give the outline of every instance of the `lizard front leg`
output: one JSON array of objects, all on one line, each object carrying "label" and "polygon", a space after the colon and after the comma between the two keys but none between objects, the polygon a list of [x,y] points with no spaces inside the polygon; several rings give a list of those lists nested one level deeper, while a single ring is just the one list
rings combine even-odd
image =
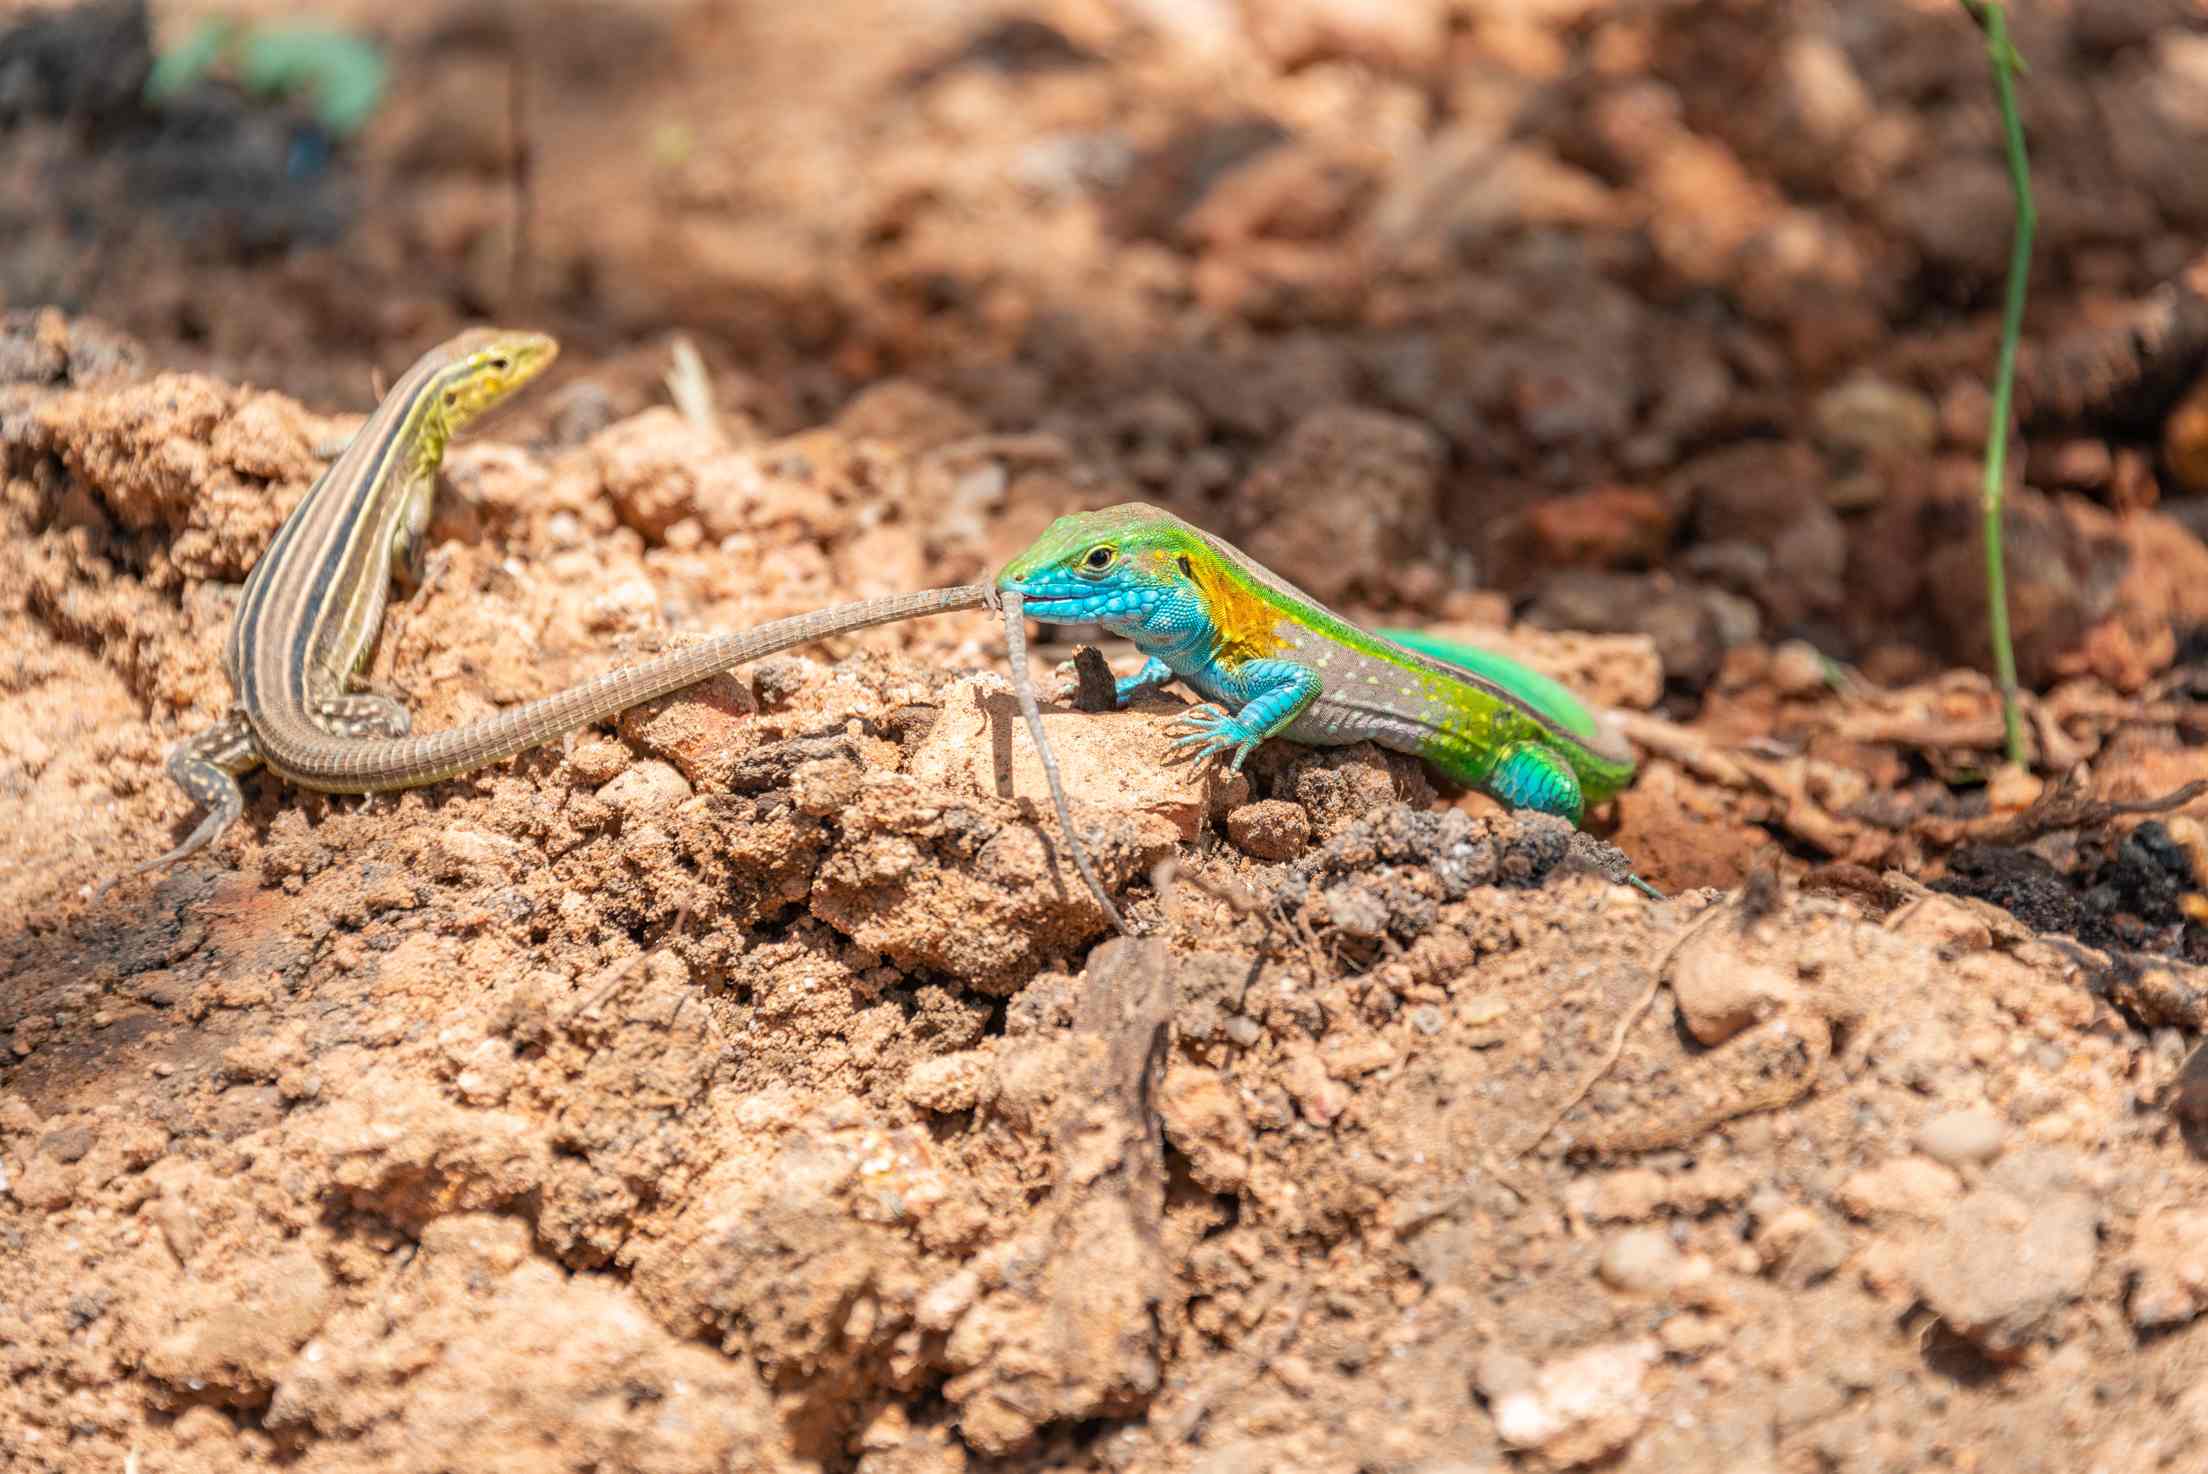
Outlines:
[{"label": "lizard front leg", "polygon": [[1231,680],[1219,683],[1223,691],[1244,704],[1231,716],[1221,706],[1207,701],[1176,716],[1174,724],[1191,729],[1174,743],[1176,747],[1196,747],[1196,762],[1232,750],[1230,770],[1239,771],[1252,751],[1265,740],[1285,729],[1319,696],[1324,685],[1316,672],[1293,662],[1267,659],[1246,662],[1232,672]]},{"label": "lizard front leg", "polygon": [[1115,705],[1124,709],[1142,691],[1163,686],[1178,675],[1165,661],[1153,655],[1148,657],[1134,676],[1119,678],[1115,681]]}]

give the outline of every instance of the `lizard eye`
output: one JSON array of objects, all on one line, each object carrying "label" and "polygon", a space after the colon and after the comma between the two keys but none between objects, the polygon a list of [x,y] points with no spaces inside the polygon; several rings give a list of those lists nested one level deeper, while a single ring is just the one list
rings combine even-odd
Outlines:
[{"label": "lizard eye", "polygon": [[1089,550],[1082,561],[1082,566],[1087,570],[1099,572],[1109,568],[1117,558],[1117,551],[1108,545],[1099,545]]},{"label": "lizard eye", "polygon": [[495,372],[504,373],[509,369],[511,362],[504,356],[493,357],[489,365]]}]

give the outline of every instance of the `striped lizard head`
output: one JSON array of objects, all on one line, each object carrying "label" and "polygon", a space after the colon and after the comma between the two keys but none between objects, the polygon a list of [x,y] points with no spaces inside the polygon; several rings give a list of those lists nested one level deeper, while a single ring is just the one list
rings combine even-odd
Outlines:
[{"label": "striped lizard head", "polygon": [[559,351],[555,339],[533,331],[493,328],[467,331],[448,342],[438,354],[444,360],[433,377],[434,411],[447,438],[543,372]]},{"label": "striped lizard head", "polygon": [[544,334],[522,330],[479,328],[462,333],[427,354],[392,394],[404,397],[408,424],[413,427],[417,472],[434,471],[451,439],[457,432],[541,373],[557,355],[557,341]]},{"label": "striped lizard head", "polygon": [[1027,615],[1047,623],[1094,623],[1122,631],[1143,624],[1176,597],[1198,594],[1198,569],[1217,557],[1194,528],[1166,511],[1141,503],[1128,504],[1060,517],[1026,550],[1006,564],[996,579],[997,590],[1021,594]]}]

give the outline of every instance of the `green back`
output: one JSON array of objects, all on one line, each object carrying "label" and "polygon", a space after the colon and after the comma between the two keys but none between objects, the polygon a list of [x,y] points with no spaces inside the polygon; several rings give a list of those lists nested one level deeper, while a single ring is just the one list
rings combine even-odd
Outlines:
[{"label": "green back", "polygon": [[1504,688],[1546,716],[1553,724],[1584,741],[1601,742],[1601,731],[1592,712],[1563,685],[1518,662],[1488,650],[1411,629],[1381,629],[1376,632],[1387,639],[1449,665],[1454,665]]}]

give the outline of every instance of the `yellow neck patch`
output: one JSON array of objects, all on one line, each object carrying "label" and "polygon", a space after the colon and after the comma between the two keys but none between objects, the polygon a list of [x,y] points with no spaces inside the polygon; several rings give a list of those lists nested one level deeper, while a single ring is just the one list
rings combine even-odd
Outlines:
[{"label": "yellow neck patch", "polygon": [[1218,633],[1214,659],[1230,667],[1276,654],[1286,643],[1277,632],[1282,617],[1278,609],[1246,588],[1219,559],[1205,551],[1190,556],[1191,572]]}]

